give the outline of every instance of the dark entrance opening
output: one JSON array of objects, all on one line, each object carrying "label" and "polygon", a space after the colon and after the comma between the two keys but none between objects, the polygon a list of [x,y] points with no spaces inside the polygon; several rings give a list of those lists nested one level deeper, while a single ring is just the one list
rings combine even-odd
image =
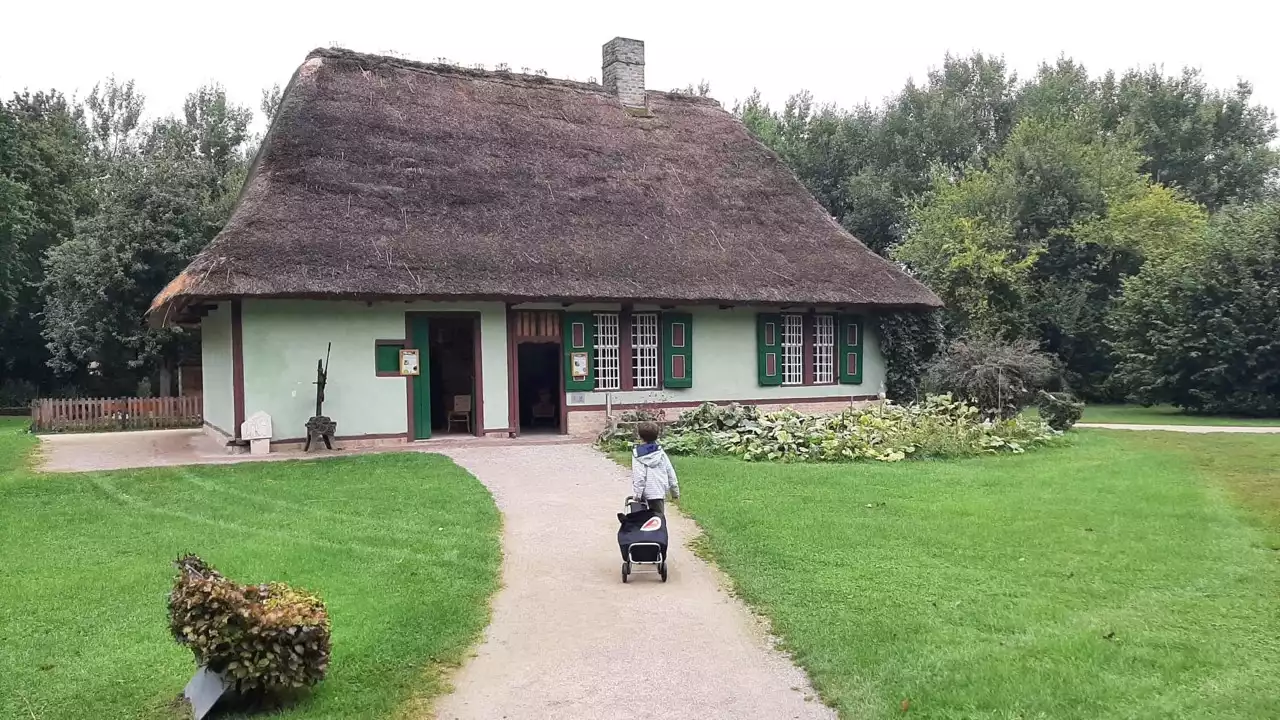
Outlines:
[{"label": "dark entrance opening", "polygon": [[558,433],[561,425],[560,409],[561,345],[555,342],[524,342],[517,346],[519,422],[521,432],[540,431]]},{"label": "dark entrance opening", "polygon": [[474,320],[468,317],[454,318],[431,316],[430,321],[429,358],[428,364],[431,422],[432,434],[450,433],[475,433],[477,399],[476,394]]}]

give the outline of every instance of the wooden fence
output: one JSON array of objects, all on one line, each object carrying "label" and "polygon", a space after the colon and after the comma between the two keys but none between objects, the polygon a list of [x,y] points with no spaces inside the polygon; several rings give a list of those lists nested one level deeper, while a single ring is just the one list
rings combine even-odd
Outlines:
[{"label": "wooden fence", "polygon": [[38,399],[32,403],[31,414],[33,432],[81,432],[196,427],[202,426],[202,395],[189,395],[174,397],[142,398],[106,398]]}]

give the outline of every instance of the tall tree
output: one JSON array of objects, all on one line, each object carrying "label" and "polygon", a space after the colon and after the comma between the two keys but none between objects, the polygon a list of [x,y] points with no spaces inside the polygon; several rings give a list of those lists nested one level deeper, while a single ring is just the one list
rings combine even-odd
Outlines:
[{"label": "tall tree", "polygon": [[966,57],[947,56],[941,68],[930,72],[922,84],[912,82],[878,109],[862,105],[846,111],[831,105],[816,106],[810,93],[803,91],[789,98],[781,113],[771,110],[755,92],[734,109],[752,134],[780,154],[815,196],[842,225],[876,252],[885,254],[902,239],[908,208],[913,198],[929,189],[935,165],[957,173],[968,167],[982,167],[1004,142],[1014,122],[1016,79],[999,59],[976,54]]},{"label": "tall tree", "polygon": [[1117,381],[1134,399],[1151,403],[1168,403],[1197,412],[1280,416],[1280,198],[1264,202],[1228,208],[1214,218],[1203,240],[1157,256],[1125,284],[1124,296],[1112,318],[1116,337]]},{"label": "tall tree", "polygon": [[227,219],[247,163],[246,148],[250,110],[229,103],[221,86],[203,86],[187,98],[182,116],[166,118],[141,126],[129,121],[138,115],[128,101],[130,85],[109,84],[91,112],[100,131],[95,140],[102,172],[94,181],[97,210],[80,224],[75,237],[46,254],[47,275],[41,289],[45,303],[43,333],[52,356],[51,363],[59,372],[85,374],[90,368],[104,368],[97,392],[132,392],[138,381],[177,362],[191,341],[179,330],[148,328],[142,318],[152,298],[215,235]]},{"label": "tall tree", "polygon": [[1089,122],[1078,119],[1044,119],[1045,112],[1021,121],[987,169],[970,169],[957,179],[941,171],[935,174],[934,189],[913,211],[912,230],[894,255],[918,272],[946,300],[953,333],[1036,341],[1063,361],[1069,383],[1093,398],[1106,398],[1106,380],[1111,370],[1106,319],[1124,278],[1136,272],[1146,254],[1158,254],[1194,236],[1204,224],[1198,207],[1165,188],[1152,184],[1138,171],[1143,159],[1128,139],[1096,132]]},{"label": "tall tree", "polygon": [[137,135],[145,105],[145,96],[136,90],[134,80],[129,80],[122,83],[112,77],[92,88],[84,103],[87,113],[95,159],[101,162],[108,162],[130,154],[136,149]]},{"label": "tall tree", "polygon": [[1167,77],[1157,68],[1129,71],[1102,100],[1112,107],[1113,129],[1127,131],[1139,139],[1141,152],[1149,158],[1142,168],[1158,182],[1184,190],[1193,200],[1213,210],[1232,202],[1259,199],[1280,165],[1280,156],[1269,144],[1277,138],[1275,115],[1267,108],[1252,104],[1252,87],[1242,81],[1228,91],[1208,88],[1197,70],[1186,69],[1179,76]]},{"label": "tall tree", "polygon": [[[77,218],[87,212],[91,205],[86,176],[88,134],[82,113],[57,92],[18,93],[0,107],[0,349],[0,385],[21,382],[32,391],[51,382],[46,353],[41,342],[38,316],[41,306],[37,286],[43,279],[42,256],[72,236]],[[22,395],[11,390],[8,395]]]}]

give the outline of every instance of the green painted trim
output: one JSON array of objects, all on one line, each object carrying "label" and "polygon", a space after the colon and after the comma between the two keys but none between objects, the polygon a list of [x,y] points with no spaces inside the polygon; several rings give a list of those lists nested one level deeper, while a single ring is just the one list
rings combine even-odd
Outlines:
[{"label": "green painted trim", "polygon": [[759,386],[781,386],[783,382],[782,357],[782,315],[775,313],[759,313],[757,317],[757,361]]},{"label": "green painted trim", "polygon": [[411,378],[411,413],[410,422],[413,439],[418,440],[431,438],[430,375],[430,321],[427,315],[416,313],[406,313],[408,347],[418,349],[419,353],[419,375]]},{"label": "green painted trim", "polygon": [[853,315],[840,315],[837,320],[838,342],[839,354],[837,358],[839,382],[843,384],[861,384],[863,380],[863,369],[865,358],[865,325],[861,316]]},{"label": "green painted trim", "polygon": [[375,344],[375,373],[388,376],[399,376],[399,352],[404,346],[403,342],[392,343],[378,340]]},{"label": "green painted trim", "polygon": [[[566,392],[587,392],[595,389],[594,328],[595,319],[593,313],[565,313],[563,332],[564,364],[564,387]],[[587,375],[581,379],[574,379],[572,363],[573,353],[587,353]]]},{"label": "green painted trim", "polygon": [[[688,313],[663,313],[661,317],[662,334],[663,386],[667,388],[689,388],[693,386],[693,373],[692,342],[693,336],[692,315]],[[683,372],[677,373],[677,368]]]}]

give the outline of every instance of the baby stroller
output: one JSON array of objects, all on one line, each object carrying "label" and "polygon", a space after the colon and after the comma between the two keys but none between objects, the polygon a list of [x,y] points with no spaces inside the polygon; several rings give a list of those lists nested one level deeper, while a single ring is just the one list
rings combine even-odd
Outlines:
[{"label": "baby stroller", "polygon": [[[627,583],[632,572],[657,572],[663,582],[667,581],[667,555],[668,535],[665,517],[649,509],[647,502],[630,497],[624,501],[625,511],[617,514],[620,525],[618,541],[623,560],[621,573],[623,582]],[[656,566],[656,570],[632,570],[637,565]]]}]

